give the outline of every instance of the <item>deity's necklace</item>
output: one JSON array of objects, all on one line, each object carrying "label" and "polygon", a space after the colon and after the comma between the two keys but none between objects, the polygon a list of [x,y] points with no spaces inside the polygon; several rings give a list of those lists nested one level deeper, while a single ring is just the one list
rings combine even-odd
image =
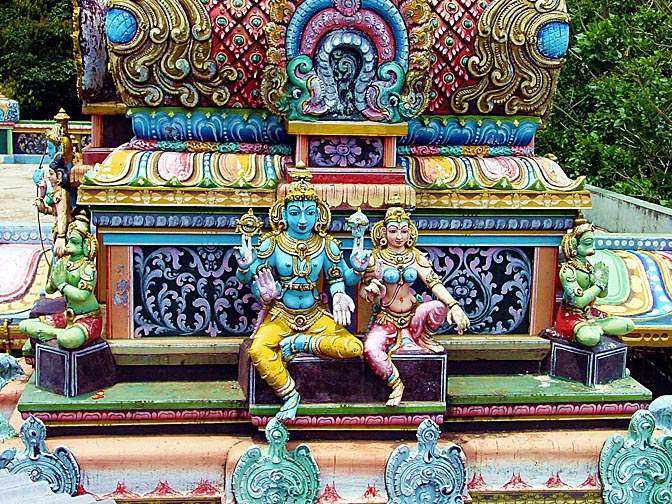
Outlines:
[{"label": "deity's necklace", "polygon": [[587,274],[592,274],[593,270],[592,264],[588,260],[584,263],[580,261],[576,258],[570,258],[567,262],[570,266],[577,270],[581,271]]},{"label": "deity's necklace", "polygon": [[74,261],[67,260],[66,264],[66,269],[69,271],[73,271],[79,268],[83,265],[86,260],[86,256],[81,258]]},{"label": "deity's necklace", "polygon": [[297,239],[290,236],[284,231],[276,237],[276,242],[279,248],[293,258],[293,275],[303,278],[308,278],[312,270],[311,258],[321,253],[325,245],[325,240],[317,234],[312,234],[308,239]]},{"label": "deity's necklace", "polygon": [[384,247],[380,252],[380,257],[386,262],[391,265],[402,266],[410,263],[413,261],[414,257],[413,249],[406,249],[402,252],[394,252]]}]

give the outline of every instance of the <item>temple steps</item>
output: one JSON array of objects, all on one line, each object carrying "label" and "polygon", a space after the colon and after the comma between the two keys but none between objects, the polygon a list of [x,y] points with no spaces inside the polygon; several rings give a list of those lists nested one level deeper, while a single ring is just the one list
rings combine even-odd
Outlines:
[{"label": "temple steps", "polygon": [[[120,382],[106,389],[102,395],[92,393],[70,398],[36,388],[33,375],[27,384],[18,404],[18,410],[24,418],[32,413],[50,426],[91,426],[106,427],[118,425],[172,425],[227,423],[250,423],[250,415],[244,391],[236,380]],[[630,377],[593,387],[540,374],[484,375],[449,376],[447,380],[447,397],[445,413],[437,412],[445,423],[456,422],[552,420],[583,421],[601,419],[628,419],[637,409],[644,408],[651,399],[651,393]],[[302,403],[298,415],[329,413],[334,416],[362,414],[362,406],[374,413],[390,413],[392,408],[385,408],[383,404],[328,404]],[[393,412],[401,414],[414,414],[422,404],[404,403]]]},{"label": "temple steps", "polygon": [[[203,337],[181,338],[176,337],[152,338],[134,339],[107,339],[118,366],[199,365],[229,365],[238,363],[239,348],[245,337],[223,337],[219,338]],[[548,352],[550,345],[549,341],[534,335],[522,334],[503,334],[499,335],[440,335],[435,338],[447,349],[449,361],[541,361]]]}]

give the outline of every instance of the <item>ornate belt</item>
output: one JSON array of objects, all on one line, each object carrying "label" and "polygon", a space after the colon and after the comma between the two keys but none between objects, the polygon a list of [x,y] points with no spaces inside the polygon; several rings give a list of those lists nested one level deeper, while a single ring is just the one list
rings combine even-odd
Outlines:
[{"label": "ornate belt", "polygon": [[378,323],[383,324],[386,322],[390,322],[398,328],[403,329],[409,326],[415,311],[415,305],[411,310],[401,313],[397,313],[389,311],[384,309],[380,312],[376,318]]},{"label": "ornate belt", "polygon": [[287,324],[293,331],[301,332],[310,328],[318,319],[324,315],[328,315],[327,311],[321,303],[317,303],[308,309],[295,310],[287,307],[276,300],[269,308],[269,312],[272,320],[278,318]]},{"label": "ornate belt", "polygon": [[64,312],[66,320],[69,326],[81,318],[88,317],[94,318],[98,317],[102,317],[102,312],[99,308],[86,313],[80,314],[76,314],[72,308],[68,307]]},{"label": "ornate belt", "polygon": [[592,303],[590,303],[583,308],[578,307],[573,305],[571,305],[564,301],[562,301],[561,306],[561,310],[566,313],[570,314],[588,316],[591,314]]},{"label": "ornate belt", "polygon": [[297,283],[281,282],[281,285],[284,289],[300,291],[310,291],[314,289],[317,285],[317,284],[313,282],[305,283]]}]

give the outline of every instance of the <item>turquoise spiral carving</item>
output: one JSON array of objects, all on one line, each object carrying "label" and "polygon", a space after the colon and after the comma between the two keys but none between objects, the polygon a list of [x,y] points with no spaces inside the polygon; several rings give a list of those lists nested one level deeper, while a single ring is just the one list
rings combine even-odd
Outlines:
[{"label": "turquoise spiral carving", "polygon": [[239,460],[234,471],[232,481],[232,491],[237,504],[277,503],[310,504],[314,503],[318,496],[320,476],[319,469],[307,445],[299,445],[290,453],[285,447],[290,434],[281,422],[274,418],[269,421],[265,432],[269,447],[266,453],[256,446],[251,446]]},{"label": "turquoise spiral carving", "polygon": [[613,434],[605,443],[600,454],[599,473],[603,488],[603,497],[605,504],[659,504],[672,502],[672,436],[663,436],[656,439],[652,437],[656,424],[653,414],[646,410],[639,410],[632,416],[625,439],[619,434]]},{"label": "turquoise spiral carving", "polygon": [[440,429],[436,423],[428,419],[422,422],[417,431],[418,446],[413,450],[404,445],[397,447],[392,453],[387,461],[385,473],[385,483],[389,504],[415,504],[419,503],[448,504],[463,503],[466,490],[466,471],[461,448],[455,445],[439,450],[437,446],[440,435]]}]

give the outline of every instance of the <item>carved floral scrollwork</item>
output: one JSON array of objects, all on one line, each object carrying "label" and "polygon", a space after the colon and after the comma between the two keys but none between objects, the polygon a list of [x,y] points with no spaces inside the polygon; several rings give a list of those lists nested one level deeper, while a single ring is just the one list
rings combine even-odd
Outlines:
[{"label": "carved floral scrollwork", "polygon": [[259,312],[260,306],[250,291],[242,285],[235,276],[232,248],[199,246],[195,247],[134,247],[134,309],[135,337],[156,336],[192,336],[206,334],[210,336],[231,335],[246,335],[252,332],[255,314]]},{"label": "carved floral scrollwork", "polygon": [[[459,248],[455,247],[440,248],[436,247],[424,247],[435,271],[442,277],[442,282],[461,305],[471,322],[469,331],[478,334],[504,334],[527,330],[528,321],[527,316],[531,294],[532,262],[524,250],[519,248],[493,247],[488,248],[472,247]],[[448,328],[441,328],[440,333]]]},{"label": "carved floral scrollwork", "polygon": [[[79,487],[81,478],[79,465],[70,450],[64,447],[57,447],[51,454],[45,445],[46,434],[46,427],[42,421],[31,415],[22,425],[19,433],[25,448],[5,466],[11,474],[26,473],[34,481],[46,481],[54,493],[64,493],[75,495]],[[5,458],[5,451],[1,456]]]},{"label": "carved floral scrollwork", "polygon": [[633,414],[625,439],[619,434],[613,434],[605,443],[600,454],[599,471],[603,489],[602,496],[606,504],[643,503],[659,504],[670,502],[672,498],[672,436],[665,435],[656,439],[652,437],[656,427],[654,416],[648,410],[639,410]]},{"label": "carved floral scrollwork", "polygon": [[316,501],[319,489],[319,469],[307,445],[300,445],[290,452],[285,448],[290,434],[280,421],[274,418],[268,422],[265,432],[269,447],[266,453],[256,446],[250,447],[240,459],[235,467],[231,484],[235,501],[239,504],[266,503],[280,503],[291,502],[295,504],[311,504]]},{"label": "carved floral scrollwork", "polygon": [[455,445],[441,450],[437,448],[440,437],[440,430],[437,424],[430,420],[424,420],[418,428],[417,434],[418,444],[416,448],[410,449],[405,445],[397,447],[390,456],[387,462],[385,472],[385,484],[388,496],[388,502],[392,504],[412,504],[428,502],[435,504],[463,503],[466,490],[466,469],[461,448]]}]

